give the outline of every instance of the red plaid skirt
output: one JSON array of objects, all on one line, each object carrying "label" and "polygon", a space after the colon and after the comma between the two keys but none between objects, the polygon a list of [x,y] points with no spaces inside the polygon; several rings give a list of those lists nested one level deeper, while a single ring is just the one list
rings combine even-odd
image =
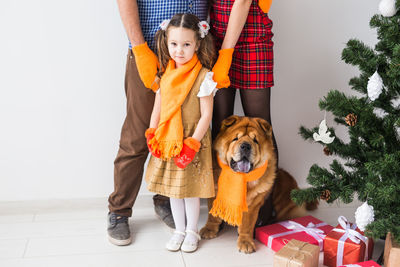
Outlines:
[{"label": "red plaid skirt", "polygon": [[[273,24],[266,13],[261,10],[258,5],[258,1],[254,0],[251,5],[247,19],[234,51],[232,63],[229,75],[232,88],[241,89],[261,89],[274,86],[273,73],[273,42],[272,40],[273,34],[271,29]],[[220,49],[225,35],[231,10],[235,0],[214,0],[210,12],[211,31],[216,40],[217,49]]]}]

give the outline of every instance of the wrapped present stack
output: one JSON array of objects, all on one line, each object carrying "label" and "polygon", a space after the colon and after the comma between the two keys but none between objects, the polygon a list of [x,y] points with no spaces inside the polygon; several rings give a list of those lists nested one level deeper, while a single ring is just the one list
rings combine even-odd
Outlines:
[{"label": "wrapped present stack", "polygon": [[388,233],[386,237],[384,255],[384,266],[387,267],[395,267],[400,266],[400,244],[396,243],[393,239],[391,233]]},{"label": "wrapped present stack", "polygon": [[294,267],[317,267],[319,260],[319,254],[320,250],[318,246],[292,239],[292,240],[288,242],[285,246],[274,255],[274,266],[279,267],[279,266]]},{"label": "wrapped present stack", "polygon": [[[375,262],[369,261],[372,255],[373,247],[374,244],[372,239],[366,237],[356,224],[349,223],[345,217],[341,216],[338,219],[339,225],[335,228],[311,216],[303,217],[261,227],[256,229],[256,238],[273,250],[277,252],[274,258],[274,266],[317,266],[314,261],[308,260],[305,255],[301,254],[299,247],[303,248],[305,242],[306,243],[318,246],[319,250],[324,252],[324,265],[329,267],[348,266],[363,266],[367,267],[378,266]],[[400,248],[397,244],[386,251],[389,246],[385,246],[385,259],[389,258],[388,262],[400,262]],[[399,257],[393,260],[390,259],[390,254]],[[311,259],[315,260],[315,257],[308,257]],[[394,251],[393,247],[398,249]]]},{"label": "wrapped present stack", "polygon": [[324,265],[331,267],[341,266],[347,264],[353,264],[369,260],[371,258],[373,249],[373,240],[364,236],[364,233],[358,229],[356,224],[350,224],[344,216],[340,216],[338,220],[340,224],[330,232],[324,239]]},{"label": "wrapped present stack", "polygon": [[256,229],[256,237],[259,241],[263,243],[273,250],[278,251],[284,247],[289,241],[293,239],[312,244],[319,246],[320,250],[323,251],[323,242],[325,235],[333,229],[333,227],[322,221],[312,216],[307,216],[281,222],[257,228]]}]

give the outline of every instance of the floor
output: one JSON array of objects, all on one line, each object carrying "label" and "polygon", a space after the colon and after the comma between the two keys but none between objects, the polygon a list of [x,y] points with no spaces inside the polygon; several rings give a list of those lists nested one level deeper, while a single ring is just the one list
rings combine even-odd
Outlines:
[{"label": "floor", "polygon": [[[0,202],[0,266],[4,267],[19,266],[35,267],[50,266],[60,267],[65,266],[133,266],[142,267],[153,266],[190,267],[203,266],[212,267],[216,266],[243,267],[272,266],[274,252],[261,243],[256,242],[257,252],[248,255],[238,252],[236,246],[237,235],[235,229],[230,227],[225,228],[215,240],[202,240],[198,251],[190,254],[181,252],[169,252],[164,249],[164,245],[170,236],[170,230],[155,217],[150,196],[140,196],[135,206],[133,218],[130,223],[133,234],[133,242],[130,246],[118,247],[109,243],[106,237],[106,223],[107,203],[106,199],[37,201],[31,202]],[[340,207],[336,204],[329,206],[321,204],[318,210],[309,214],[319,218],[332,225],[336,225],[338,216],[343,214],[350,220],[354,220],[354,212],[359,203]],[[375,260],[383,250],[383,242],[376,242],[374,253]],[[206,207],[202,204],[200,223],[200,227],[205,224],[207,213]],[[322,253],[319,261],[322,262]]]}]

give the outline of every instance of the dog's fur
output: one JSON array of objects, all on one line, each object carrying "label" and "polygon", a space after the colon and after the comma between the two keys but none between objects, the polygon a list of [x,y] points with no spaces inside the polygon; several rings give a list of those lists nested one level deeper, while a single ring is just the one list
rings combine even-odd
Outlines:
[{"label": "dog's fur", "polygon": [[[260,208],[271,192],[274,182],[275,184],[272,201],[277,213],[276,220],[283,220],[305,215],[305,206],[297,206],[290,200],[290,191],[298,186],[292,175],[283,170],[276,170],[276,156],[274,152],[272,137],[272,130],[270,124],[265,120],[258,118],[231,116],[223,121],[220,131],[214,143],[213,147],[217,155],[223,163],[228,164],[234,171],[247,173],[263,165],[268,159],[268,166],[266,171],[262,177],[255,181],[247,182],[247,198],[248,212],[243,213],[242,223],[238,228],[239,238],[238,236],[237,245],[240,252],[251,253],[255,251],[255,244],[253,238],[254,229]],[[222,219],[213,216],[209,214],[207,224],[201,229],[200,234],[202,238],[207,239],[215,238],[219,230]],[[217,185],[217,179],[220,173],[214,173],[216,191],[218,190]],[[214,199],[209,199],[208,204],[210,210]],[[309,206],[310,209],[314,208]]]}]

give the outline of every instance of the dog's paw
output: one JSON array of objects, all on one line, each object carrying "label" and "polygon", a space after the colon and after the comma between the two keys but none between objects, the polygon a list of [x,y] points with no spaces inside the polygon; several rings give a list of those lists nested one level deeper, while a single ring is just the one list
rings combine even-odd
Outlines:
[{"label": "dog's paw", "polygon": [[200,231],[200,235],[202,239],[212,239],[217,237],[218,229],[214,229],[209,227],[206,224]]},{"label": "dog's paw", "polygon": [[243,238],[239,237],[237,244],[239,251],[247,254],[252,253],[256,251],[256,247],[254,242],[253,239],[249,238]]}]

